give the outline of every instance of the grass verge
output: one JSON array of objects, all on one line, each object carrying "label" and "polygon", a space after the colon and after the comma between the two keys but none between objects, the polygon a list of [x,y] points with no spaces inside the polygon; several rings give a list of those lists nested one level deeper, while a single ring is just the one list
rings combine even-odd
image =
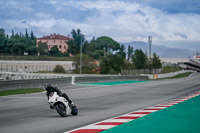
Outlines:
[{"label": "grass verge", "polygon": [[30,93],[43,92],[44,90],[45,89],[37,88],[28,88],[26,89],[20,89],[10,90],[6,90],[0,91],[0,96],[17,95],[18,94],[26,94]]},{"label": "grass verge", "polygon": [[44,61],[48,60],[46,61],[73,61],[73,58],[71,57],[59,57],[45,56],[46,55],[42,56],[43,55],[39,56],[18,56],[4,55],[0,55],[0,60],[29,60],[33,61],[35,60]]},{"label": "grass verge", "polygon": [[179,74],[172,77],[164,78],[160,78],[163,79],[175,79],[180,78],[187,77],[193,73],[194,72],[187,72],[185,73]]},{"label": "grass verge", "polygon": [[182,69],[171,66],[165,66],[161,69],[163,70],[158,74],[161,74],[173,72],[180,71]]}]

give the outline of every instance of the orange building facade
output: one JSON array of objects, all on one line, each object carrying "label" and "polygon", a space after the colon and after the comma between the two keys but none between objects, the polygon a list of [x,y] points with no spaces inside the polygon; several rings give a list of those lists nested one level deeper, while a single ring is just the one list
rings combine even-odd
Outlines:
[{"label": "orange building facade", "polygon": [[52,47],[57,46],[58,50],[63,53],[66,53],[68,48],[68,46],[67,42],[72,39],[68,36],[65,36],[57,34],[53,33],[55,34],[51,34],[50,36],[44,36],[40,38],[37,38],[36,41],[36,47],[38,47],[38,43],[40,42],[45,43],[47,43],[48,49],[49,51]]}]

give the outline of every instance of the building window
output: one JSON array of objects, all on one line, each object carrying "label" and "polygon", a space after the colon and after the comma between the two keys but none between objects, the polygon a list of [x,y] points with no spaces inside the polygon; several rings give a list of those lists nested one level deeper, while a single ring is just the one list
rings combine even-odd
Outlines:
[{"label": "building window", "polygon": [[65,51],[66,50],[66,46],[64,46]]},{"label": "building window", "polygon": [[54,41],[55,43],[55,40]]},{"label": "building window", "polygon": [[61,49],[61,45],[59,45],[60,50]]}]

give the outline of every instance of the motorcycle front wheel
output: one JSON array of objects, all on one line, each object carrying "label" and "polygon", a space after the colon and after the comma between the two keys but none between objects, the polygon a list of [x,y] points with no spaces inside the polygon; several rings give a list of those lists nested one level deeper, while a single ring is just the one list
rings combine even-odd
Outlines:
[{"label": "motorcycle front wheel", "polygon": [[62,103],[57,103],[54,105],[56,110],[60,116],[65,117],[67,116],[66,112],[66,108],[64,104]]}]

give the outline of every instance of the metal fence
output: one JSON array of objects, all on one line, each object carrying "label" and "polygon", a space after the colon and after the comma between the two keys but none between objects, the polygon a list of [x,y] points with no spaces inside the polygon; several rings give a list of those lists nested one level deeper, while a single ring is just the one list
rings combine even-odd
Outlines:
[{"label": "metal fence", "polygon": [[70,61],[24,61],[16,60],[18,61],[14,60],[0,60],[0,71],[5,72],[29,72],[33,73],[31,72],[48,71],[53,71],[53,69],[54,69],[56,65],[61,65],[65,70],[70,72],[71,70],[75,69],[74,62]]},{"label": "metal fence", "polygon": [[131,70],[122,70],[122,75],[134,75],[147,74],[155,74],[159,73],[162,69],[135,69]]}]

